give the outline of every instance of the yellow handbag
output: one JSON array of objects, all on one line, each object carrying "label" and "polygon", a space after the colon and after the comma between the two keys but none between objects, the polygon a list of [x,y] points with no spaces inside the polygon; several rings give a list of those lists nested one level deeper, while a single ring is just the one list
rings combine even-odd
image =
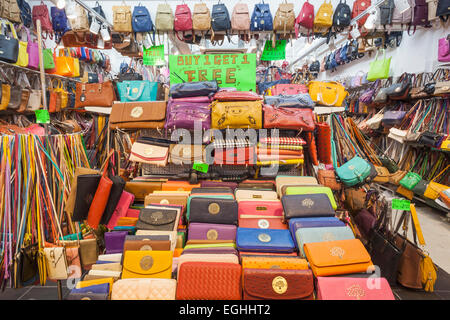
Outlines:
[{"label": "yellow handbag", "polygon": [[382,166],[374,166],[377,172],[377,176],[373,179],[374,182],[381,183],[388,183],[390,174],[387,168],[386,168]]},{"label": "yellow handbag", "polygon": [[448,136],[447,136],[446,140],[443,141],[440,148],[444,150],[450,151],[450,135]]},{"label": "yellow handbag", "polygon": [[1,86],[2,93],[0,105],[0,110],[6,110],[10,101],[10,89],[11,89],[10,85],[3,83]]},{"label": "yellow handbag", "polygon": [[223,129],[230,128],[232,129],[243,128],[262,129],[262,101],[235,101],[225,102],[213,101],[211,108],[211,127],[214,129]]},{"label": "yellow handbag", "polygon": [[61,102],[60,109],[63,109],[67,107],[68,103],[68,94],[66,90],[64,88],[63,84],[61,80],[55,80],[57,81],[57,85],[53,87],[55,88],[54,91],[58,93],[60,96]]},{"label": "yellow handbag", "polygon": [[173,251],[125,251],[124,256],[123,264],[122,279],[131,278],[165,278],[170,279],[172,274],[172,269]]},{"label": "yellow handbag", "polygon": [[340,107],[348,94],[343,85],[337,82],[332,81],[328,82],[314,81],[310,81],[308,84],[309,93],[313,101],[323,105]]},{"label": "yellow handbag", "polygon": [[56,70],[55,74],[68,77],[72,77],[74,73],[74,58],[63,55],[60,55],[65,52],[61,48],[58,55],[57,56],[55,50],[54,52],[55,70]]},{"label": "yellow handbag", "polygon": [[78,58],[73,58],[74,68],[73,74],[72,77],[79,77],[80,75],[80,63]]},{"label": "yellow handbag", "polygon": [[26,67],[28,66],[29,58],[28,51],[27,53],[28,42],[22,41],[19,40],[18,58],[16,63],[14,64],[21,67]]},{"label": "yellow handbag", "polygon": [[424,196],[430,199],[435,200],[439,197],[439,193],[449,188],[450,187],[433,181],[435,180],[444,173],[450,168],[450,165],[449,165],[435,177],[430,181],[425,191]]}]

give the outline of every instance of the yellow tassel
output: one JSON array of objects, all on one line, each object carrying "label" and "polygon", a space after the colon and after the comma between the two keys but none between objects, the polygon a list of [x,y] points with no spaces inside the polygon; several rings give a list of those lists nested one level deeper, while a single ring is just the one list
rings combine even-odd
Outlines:
[{"label": "yellow tassel", "polygon": [[433,292],[434,290],[434,285],[436,281],[437,277],[437,269],[433,262],[431,258],[427,256],[426,256],[422,259],[421,263],[422,275],[422,283],[425,291],[428,292]]}]

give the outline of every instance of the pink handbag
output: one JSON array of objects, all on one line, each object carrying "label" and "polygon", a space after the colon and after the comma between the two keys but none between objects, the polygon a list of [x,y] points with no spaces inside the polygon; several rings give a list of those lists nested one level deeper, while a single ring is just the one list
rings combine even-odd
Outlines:
[{"label": "pink handbag", "polygon": [[443,38],[439,39],[438,54],[438,61],[441,62],[450,62],[450,35],[445,38]]},{"label": "pink handbag", "polygon": [[38,69],[39,67],[39,53],[38,44],[36,41],[32,41],[31,38],[29,29],[22,25],[22,27],[18,30],[19,32],[24,29],[27,35],[27,42],[28,64],[27,68]]},{"label": "pink handbag", "polygon": [[242,215],[269,216],[278,216],[283,217],[283,209],[281,201],[238,201],[238,213],[239,217]]},{"label": "pink handbag", "polygon": [[134,201],[135,197],[134,194],[128,193],[130,192],[123,191],[123,192],[115,209],[107,225],[107,228],[112,229],[115,227],[120,217],[125,217],[127,213],[127,211]]},{"label": "pink handbag", "polygon": [[394,296],[388,282],[385,278],[357,278],[335,277],[317,277],[317,300],[395,300]]},{"label": "pink handbag", "polygon": [[285,95],[289,95],[304,94],[308,93],[308,88],[306,85],[302,84],[278,84],[276,85],[270,89],[271,93],[272,96]]}]

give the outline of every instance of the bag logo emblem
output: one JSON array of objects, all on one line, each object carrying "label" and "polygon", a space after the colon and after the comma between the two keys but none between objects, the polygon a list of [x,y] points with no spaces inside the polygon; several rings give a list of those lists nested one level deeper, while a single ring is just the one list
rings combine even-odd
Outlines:
[{"label": "bag logo emblem", "polygon": [[162,199],[160,202],[160,204],[169,204],[169,200],[165,199]]},{"label": "bag logo emblem", "polygon": [[260,219],[258,222],[258,227],[262,229],[266,229],[269,228],[270,224],[269,224],[268,220],[264,219]]},{"label": "bag logo emblem", "polygon": [[133,88],[132,91],[132,93],[138,93],[139,89],[137,88]]},{"label": "bag logo emblem", "polygon": [[358,300],[360,300],[360,298],[365,296],[365,292],[363,288],[356,284],[357,285],[353,285],[346,289],[346,292],[347,296],[351,297],[355,297]]},{"label": "bag logo emblem", "polygon": [[153,213],[152,215],[152,219],[156,221],[163,218],[163,213],[158,211],[158,212]]},{"label": "bag logo emblem", "polygon": [[134,118],[138,118],[142,116],[143,112],[143,108],[140,106],[136,106],[138,107],[134,107],[131,111],[130,115]]},{"label": "bag logo emblem", "polygon": [[218,232],[214,229],[210,229],[207,233],[207,239],[210,240],[217,240],[218,236]]},{"label": "bag logo emblem", "polygon": [[353,170],[356,168],[352,165],[351,164],[348,168],[350,169],[348,170]]},{"label": "bag logo emblem", "polygon": [[149,270],[153,265],[153,258],[150,256],[145,256],[141,259],[140,263],[140,267],[145,271]]},{"label": "bag logo emblem", "polygon": [[266,243],[271,241],[271,239],[270,235],[263,233],[258,235],[258,239],[262,242],[265,242]]},{"label": "bag logo emblem", "polygon": [[308,198],[306,200],[305,198],[302,202],[302,206],[305,207],[312,208],[314,205],[314,201],[312,199]]},{"label": "bag logo emblem", "polygon": [[340,247],[334,247],[330,249],[330,252],[331,256],[340,257],[338,258],[343,259],[344,253],[345,255],[345,250]]},{"label": "bag logo emblem", "polygon": [[140,249],[140,251],[152,251],[152,247],[149,245],[143,245]]},{"label": "bag logo emblem", "polygon": [[144,151],[144,155],[151,155],[153,153],[153,149],[151,148],[146,148]]},{"label": "bag logo emblem", "polygon": [[220,210],[220,206],[216,203],[211,203],[208,207],[208,212],[211,214],[218,214]]},{"label": "bag logo emblem", "polygon": [[334,235],[332,233],[328,232],[324,233],[322,236],[322,240],[325,241],[334,241],[336,240]]},{"label": "bag logo emblem", "polygon": [[274,291],[278,294],[282,294],[286,292],[288,287],[288,286],[287,282],[285,278],[280,276],[278,276],[274,278],[272,282],[272,287]]}]

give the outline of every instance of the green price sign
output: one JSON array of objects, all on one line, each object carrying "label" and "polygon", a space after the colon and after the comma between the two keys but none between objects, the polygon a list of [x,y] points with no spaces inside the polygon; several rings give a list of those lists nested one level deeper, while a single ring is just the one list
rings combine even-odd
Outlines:
[{"label": "green price sign", "polygon": [[207,173],[209,168],[209,164],[196,162],[193,165],[193,169],[200,172]]},{"label": "green price sign", "polygon": [[143,57],[143,61],[144,65],[157,66],[161,65],[165,65],[164,46],[165,45],[161,45],[157,46],[153,46],[147,49],[144,46]]},{"label": "green price sign", "polygon": [[286,40],[282,39],[284,40],[277,40],[275,44],[275,47],[272,46],[272,41],[270,40],[266,40],[264,50],[261,57],[261,60],[266,61],[285,60],[286,54]]},{"label": "green price sign", "polygon": [[399,199],[393,199],[392,202],[392,209],[406,211],[410,211],[410,202],[409,200]]},{"label": "green price sign", "polygon": [[45,124],[49,124],[50,122],[50,118],[48,110],[35,110],[36,122],[36,123]]}]

